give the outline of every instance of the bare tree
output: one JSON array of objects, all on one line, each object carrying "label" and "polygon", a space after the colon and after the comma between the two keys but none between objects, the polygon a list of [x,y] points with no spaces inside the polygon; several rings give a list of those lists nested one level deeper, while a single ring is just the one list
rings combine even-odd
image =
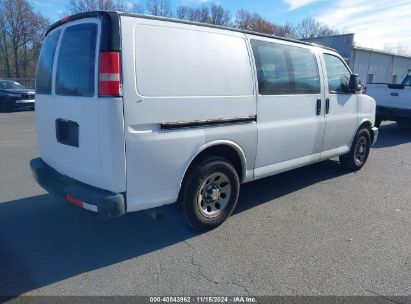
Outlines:
[{"label": "bare tree", "polygon": [[400,43],[394,44],[390,43],[386,43],[384,46],[384,50],[388,52],[400,55],[407,56],[411,55],[411,52],[408,46],[405,45]]},{"label": "bare tree", "polygon": [[255,14],[253,14],[243,9],[241,9],[237,12],[237,16],[235,22],[236,27],[241,29],[246,30],[252,31],[254,27],[254,25],[256,18]]},{"label": "bare tree", "polygon": [[130,11],[132,7],[124,0],[70,0],[67,7],[70,14],[74,14],[83,12],[99,10],[122,11],[126,12]]},{"label": "bare tree", "polygon": [[33,76],[35,67],[37,60],[41,41],[45,32],[49,25],[49,21],[41,15],[34,12],[30,4],[25,0],[5,0],[0,3],[0,57],[2,60],[0,63],[0,68],[5,69],[7,77],[14,77],[18,78],[22,76]]},{"label": "bare tree", "polygon": [[290,23],[286,23],[285,25],[277,25],[274,33],[276,36],[290,38],[296,39],[297,37],[296,31],[294,26]]},{"label": "bare tree", "polygon": [[31,12],[29,16],[30,18],[30,26],[27,30],[23,32],[22,40],[23,44],[21,48],[19,56],[21,61],[21,69],[24,77],[29,77],[35,69],[40,52],[41,44],[43,38],[46,30],[50,24],[48,20],[44,17],[38,14]]},{"label": "bare tree", "polygon": [[191,21],[196,22],[206,23],[209,22],[210,18],[210,14],[209,10],[207,6],[204,6],[200,8],[194,8],[187,6],[179,6],[176,11],[176,17],[179,19]]},{"label": "bare tree", "polygon": [[339,32],[330,28],[326,25],[322,24],[319,22],[312,18],[307,18],[303,20],[296,26],[296,31],[298,38],[303,39],[318,37],[322,37],[334,35],[338,34]]},{"label": "bare tree", "polygon": [[221,5],[213,4],[212,5],[210,10],[211,12],[209,23],[211,24],[225,26],[230,26],[231,24],[231,16],[230,11],[224,9]]},{"label": "bare tree", "polygon": [[178,6],[176,10],[176,17],[179,19],[184,20],[188,20],[189,15],[192,8],[191,8],[187,6]]},{"label": "bare tree", "polygon": [[148,13],[155,16],[172,17],[172,12],[170,4],[168,0],[147,0],[147,5]]},{"label": "bare tree", "polygon": [[179,6],[176,11],[176,17],[180,19],[198,22],[224,26],[230,26],[231,22],[230,12],[219,5],[214,4],[209,7],[205,5],[199,8],[194,8],[187,6]]},{"label": "bare tree", "polygon": [[276,27],[274,24],[266,20],[256,13],[251,13],[242,9],[238,11],[237,16],[235,22],[235,27],[245,30],[263,33],[273,35],[275,31]]},{"label": "bare tree", "polygon": [[210,16],[209,8],[205,6],[193,10],[190,16],[190,21],[194,21],[198,22],[205,23],[209,22]]},{"label": "bare tree", "polygon": [[10,46],[7,34],[7,22],[5,16],[5,8],[2,2],[1,1],[0,14],[0,70],[6,71],[5,72],[5,76],[7,77],[11,77],[11,66],[10,61],[9,50]]}]

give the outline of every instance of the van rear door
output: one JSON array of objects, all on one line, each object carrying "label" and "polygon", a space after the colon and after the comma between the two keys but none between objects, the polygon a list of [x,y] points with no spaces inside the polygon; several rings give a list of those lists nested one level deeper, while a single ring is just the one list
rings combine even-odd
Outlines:
[{"label": "van rear door", "polygon": [[[117,193],[125,191],[125,160],[122,98],[118,96],[99,96],[99,58],[103,57],[102,53],[102,40],[106,41],[107,37],[103,38],[101,28],[105,18],[82,18],[77,20],[71,20],[55,28],[47,35],[42,48],[39,60],[36,78],[36,109],[39,151],[42,160],[60,173],[90,185]],[[106,73],[105,78],[114,76]],[[100,62],[103,67],[108,65]]]}]

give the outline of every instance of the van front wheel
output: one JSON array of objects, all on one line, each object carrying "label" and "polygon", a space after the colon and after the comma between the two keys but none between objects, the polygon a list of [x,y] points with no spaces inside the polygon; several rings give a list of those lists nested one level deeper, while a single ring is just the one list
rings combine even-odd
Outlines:
[{"label": "van front wheel", "polygon": [[340,162],[343,167],[352,171],[357,171],[361,169],[365,164],[368,158],[371,146],[371,141],[370,132],[365,128],[359,130],[356,135],[353,142],[349,153],[345,155],[340,156]]},{"label": "van front wheel", "polygon": [[186,220],[192,228],[202,231],[212,230],[222,224],[232,213],[236,205],[239,194],[240,184],[238,175],[233,165],[226,159],[219,157],[207,157],[196,165],[188,174],[184,182],[179,202],[180,207]]}]

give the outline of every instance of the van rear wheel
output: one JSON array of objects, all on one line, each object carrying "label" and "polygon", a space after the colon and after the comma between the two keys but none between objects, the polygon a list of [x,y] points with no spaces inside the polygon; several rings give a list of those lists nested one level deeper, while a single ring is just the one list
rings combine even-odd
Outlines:
[{"label": "van rear wheel", "polygon": [[233,165],[226,159],[219,157],[207,157],[198,163],[188,174],[184,182],[179,202],[180,208],[188,224],[197,230],[204,231],[210,230],[215,228],[222,224],[231,214],[236,206],[239,194],[240,184],[237,172]]},{"label": "van rear wheel", "polygon": [[343,167],[349,170],[353,171],[357,171],[361,169],[365,164],[368,158],[371,146],[371,139],[369,129],[363,128],[358,131],[355,137],[351,148],[349,153],[345,155],[340,156],[340,162]]}]

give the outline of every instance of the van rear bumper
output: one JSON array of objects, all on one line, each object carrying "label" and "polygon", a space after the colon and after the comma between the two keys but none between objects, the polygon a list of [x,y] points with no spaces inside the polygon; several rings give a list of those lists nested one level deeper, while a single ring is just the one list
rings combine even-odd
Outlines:
[{"label": "van rear bumper", "polygon": [[59,173],[54,169],[48,165],[40,158],[30,160],[30,166],[34,177],[38,184],[47,191],[59,199],[67,201],[78,206],[96,213],[102,218],[107,219],[119,217],[125,214],[126,208],[125,198],[123,194],[115,193],[88,185],[66,176]]}]

